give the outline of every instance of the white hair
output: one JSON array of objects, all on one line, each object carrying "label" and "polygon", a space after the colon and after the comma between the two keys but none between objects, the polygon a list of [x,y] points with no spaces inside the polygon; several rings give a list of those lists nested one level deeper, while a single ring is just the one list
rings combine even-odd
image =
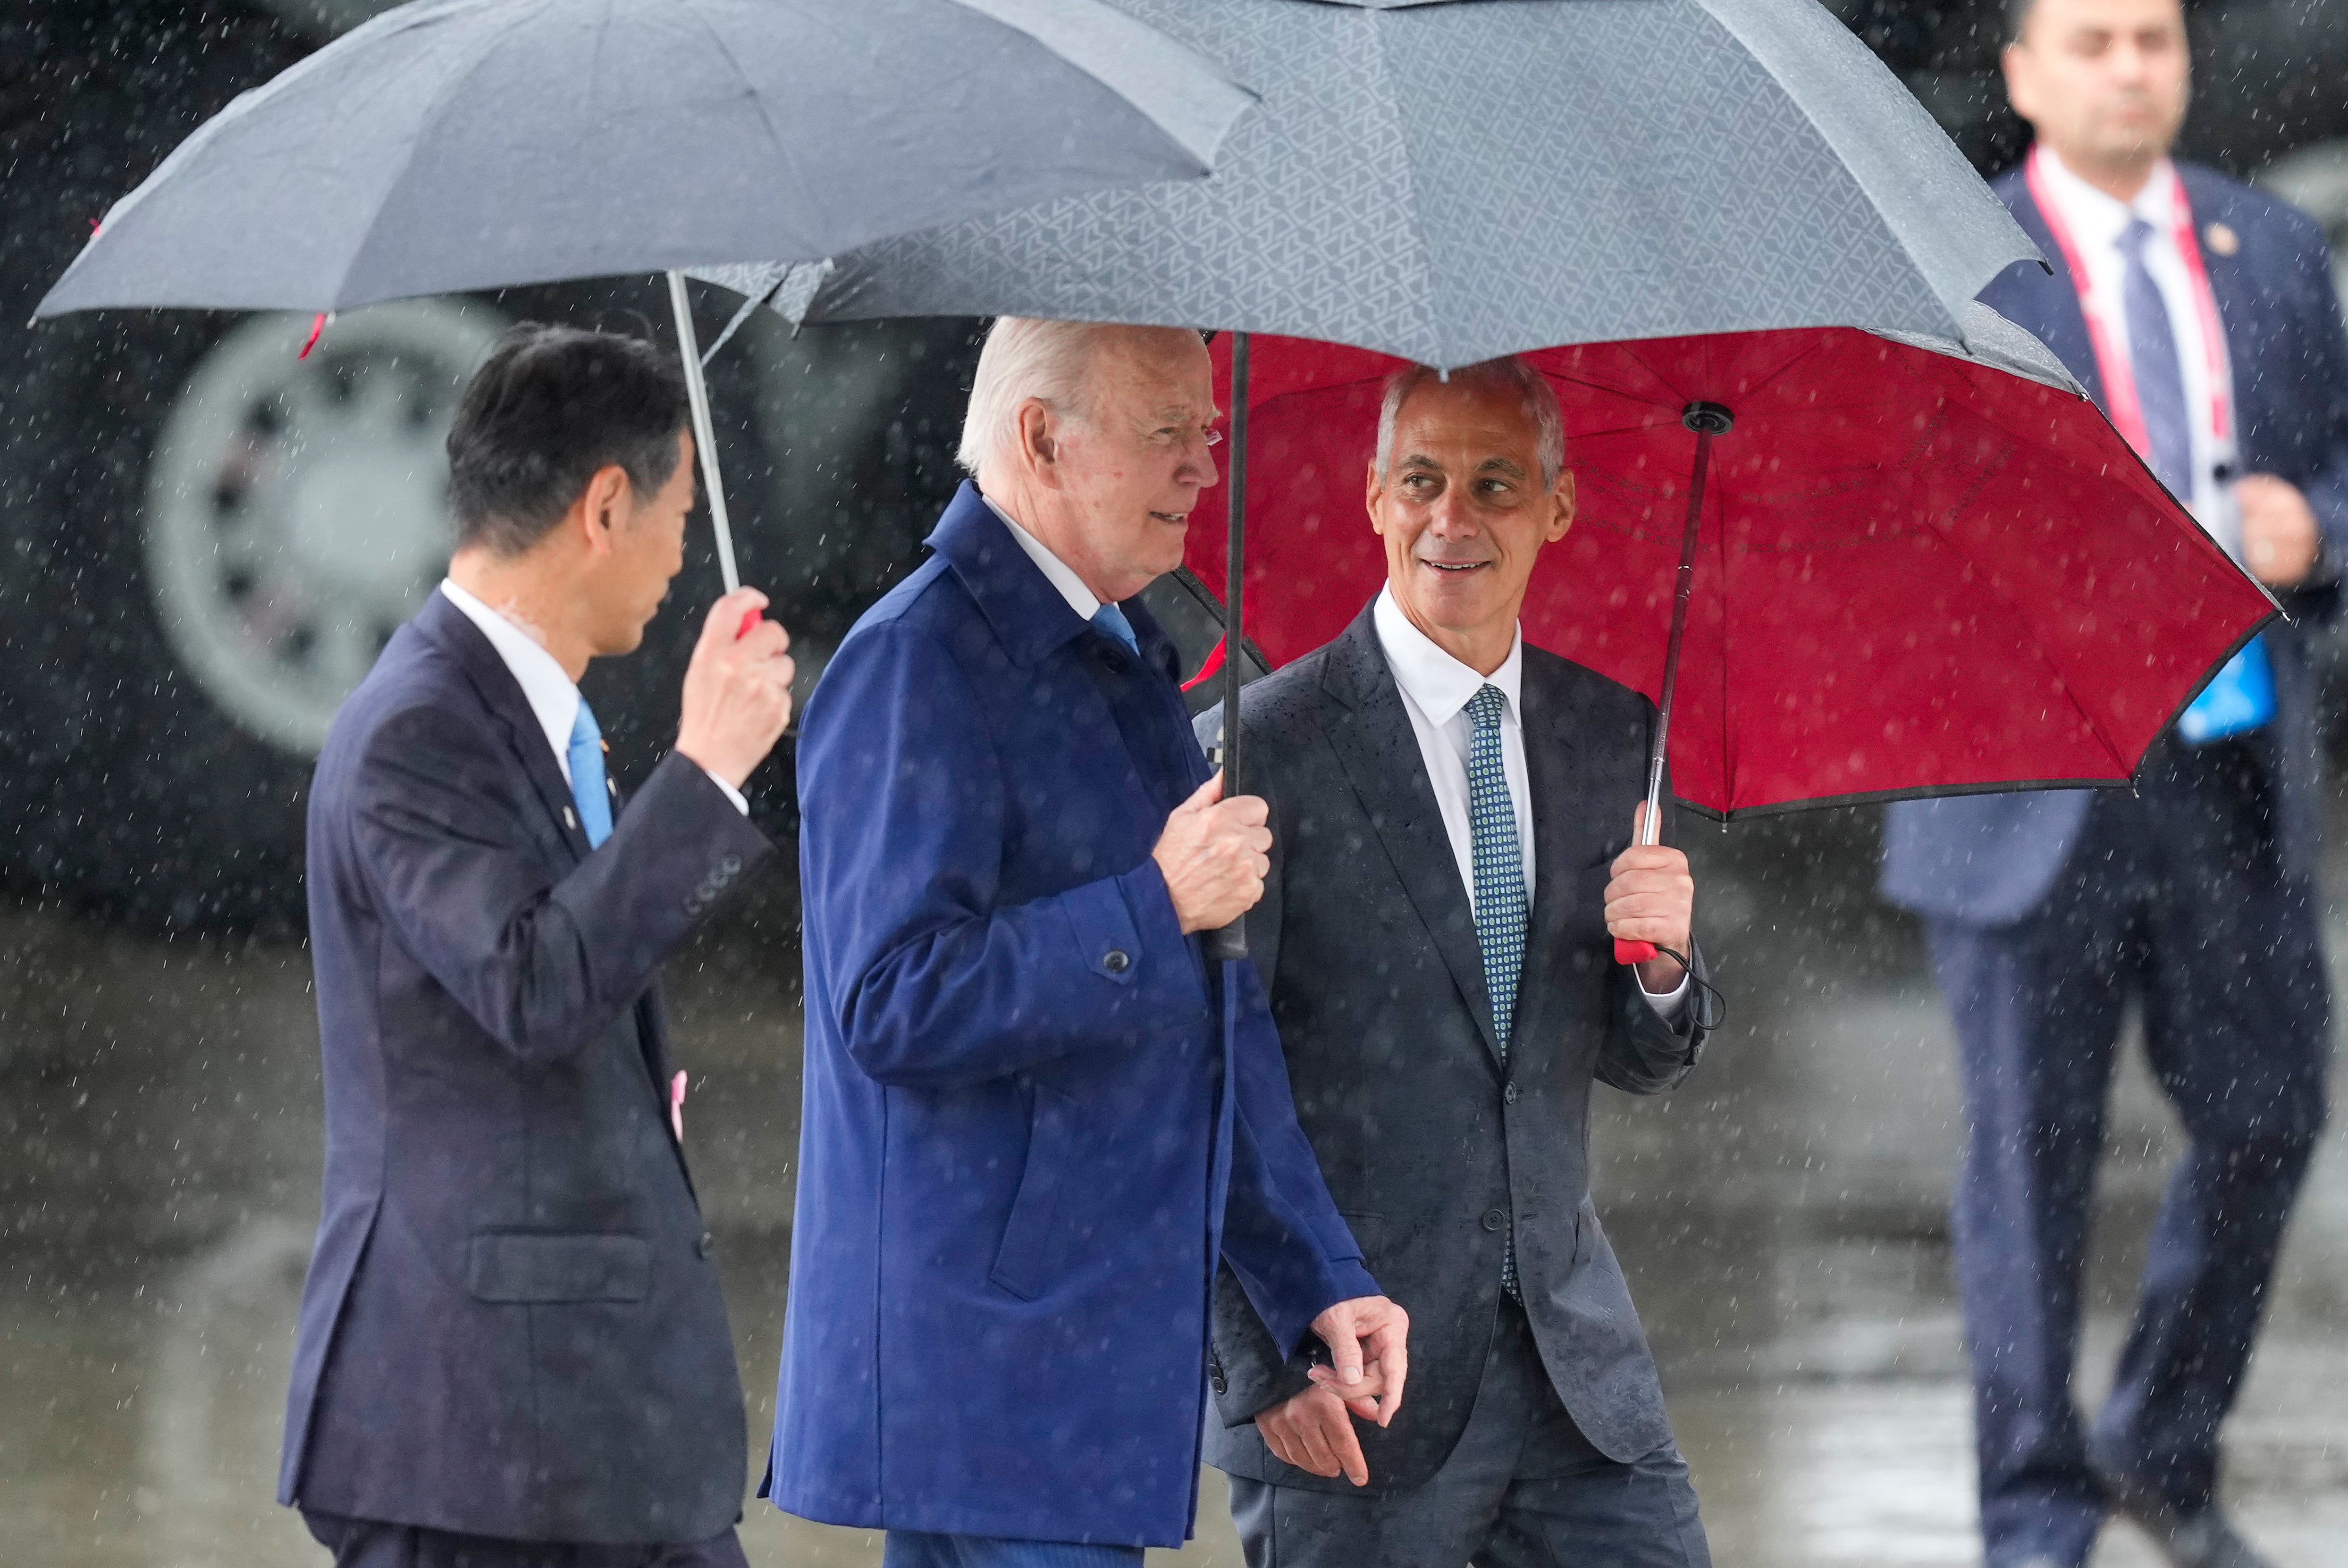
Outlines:
[{"label": "white hair", "polygon": [[[1547,379],[1515,355],[1506,355],[1450,371],[1445,378],[1449,384],[1464,381],[1517,394],[1536,428],[1538,455],[1545,490],[1554,487],[1565,464],[1565,435],[1560,407],[1555,391]],[[1432,367],[1411,364],[1395,372],[1386,380],[1376,436],[1375,471],[1383,482],[1390,473],[1396,425],[1402,407],[1412,392],[1439,373]]]},{"label": "white hair", "polygon": [[958,465],[974,476],[987,458],[1014,452],[1019,443],[1018,413],[1023,403],[1034,397],[1057,417],[1082,417],[1085,414],[1085,381],[1093,357],[1103,337],[1127,329],[1105,323],[1005,316],[997,319],[987,334],[977,364],[957,455]]}]

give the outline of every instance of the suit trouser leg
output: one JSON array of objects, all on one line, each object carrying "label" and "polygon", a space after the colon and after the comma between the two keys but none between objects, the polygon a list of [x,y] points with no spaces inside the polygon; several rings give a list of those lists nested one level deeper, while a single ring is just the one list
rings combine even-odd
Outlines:
[{"label": "suit trouser leg", "polygon": [[2177,754],[2147,794],[2160,828],[2152,837],[2145,1020],[2148,1060],[2188,1133],[2188,1146],[2170,1178],[2150,1243],[2137,1312],[2110,1399],[2096,1422],[2096,1449],[2102,1463],[2154,1486],[2188,1513],[2214,1500],[2220,1426],[2235,1398],[2255,1339],[2287,1218],[2322,1124],[2331,1020],[2312,885],[2282,876],[2267,826],[2265,775],[2255,751],[2240,743]]},{"label": "suit trouser leg", "polygon": [[2044,911],[2013,927],[1985,929],[1936,920],[1927,930],[1936,970],[1956,1027],[1968,1131],[1952,1209],[1952,1238],[1973,1375],[1982,1531],[1992,1567],[2037,1553],[2081,1563],[2104,1517],[2100,1491],[2089,1468],[2082,1421],[2069,1389],[2078,1340],[2080,1276],[2113,1057],[2122,1014],[2127,957],[2126,867],[2092,816],[2075,866]]},{"label": "suit trouser leg", "polygon": [[1575,1426],[1542,1368],[1521,1307],[1504,1301],[1474,1408],[1457,1445],[1428,1481],[1405,1491],[1330,1492],[1231,1477],[1233,1516],[1251,1568],[1711,1568],[1708,1552],[1685,1462],[1672,1445],[1628,1464],[1611,1460],[1592,1447]]}]

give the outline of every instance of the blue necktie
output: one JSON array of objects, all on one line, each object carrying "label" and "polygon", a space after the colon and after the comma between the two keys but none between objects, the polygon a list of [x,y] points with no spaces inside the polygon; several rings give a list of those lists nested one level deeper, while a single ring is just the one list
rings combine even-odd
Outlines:
[{"label": "blue necktie", "polygon": [[[1516,815],[1505,772],[1501,726],[1507,701],[1498,688],[1487,683],[1471,698],[1465,710],[1472,729],[1468,768],[1475,920],[1496,1033],[1505,1065],[1527,939],[1528,905]],[[1512,1230],[1503,1257],[1502,1286],[1510,1298],[1518,1297]]]},{"label": "blue necktie", "polygon": [[611,835],[613,823],[600,729],[583,695],[580,701],[568,749],[572,790],[581,823],[592,847],[599,847]]},{"label": "blue necktie", "polygon": [[1138,640],[1130,623],[1118,606],[1113,603],[1103,602],[1089,620],[1094,627],[1118,641],[1138,656]]},{"label": "blue necktie", "polygon": [[2133,218],[2116,242],[2125,261],[2123,300],[2136,391],[2151,451],[2147,456],[2157,477],[2181,501],[2190,504],[2193,489],[2190,425],[2179,359],[2169,315],[2159,290],[2144,262],[2144,248],[2155,231],[2141,218]]}]

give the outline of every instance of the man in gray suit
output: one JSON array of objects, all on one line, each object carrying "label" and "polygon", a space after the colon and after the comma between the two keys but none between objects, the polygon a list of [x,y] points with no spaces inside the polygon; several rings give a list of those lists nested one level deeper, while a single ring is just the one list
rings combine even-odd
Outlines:
[{"label": "man in gray suit", "polygon": [[1674,1086],[1696,1061],[1709,1022],[1679,959],[1660,957],[1633,972],[1612,963],[1611,936],[1649,940],[1703,967],[1690,942],[1694,883],[1680,851],[1634,845],[1654,708],[1639,693],[1521,641],[1517,617],[1537,555],[1571,528],[1575,503],[1557,399],[1543,378],[1511,358],[1450,374],[1408,369],[1389,382],[1368,484],[1368,514],[1387,551],[1388,584],[1339,639],[1247,689],[1241,706],[1249,790],[1269,801],[1274,841],[1264,897],[1245,923],[1280,1030],[1299,1117],[1370,1267],[1415,1323],[1408,1404],[1382,1430],[1366,1399],[1348,1409],[1305,1357],[1283,1359],[1228,1268],[1218,1279],[1208,1460],[1230,1474],[1235,1517],[1251,1565],[1708,1565],[1704,1530],[1626,1286],[1588,1198],[1585,1134],[1592,1081],[1644,1094]]}]

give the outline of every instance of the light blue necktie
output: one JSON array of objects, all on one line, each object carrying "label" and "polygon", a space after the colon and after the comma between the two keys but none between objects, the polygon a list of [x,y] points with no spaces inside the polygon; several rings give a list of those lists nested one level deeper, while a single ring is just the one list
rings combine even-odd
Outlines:
[{"label": "light blue necktie", "polygon": [[[2134,217],[2116,242],[2125,261],[2123,299],[2134,380],[2155,474],[2178,500],[2190,505],[2194,490],[2189,416],[2173,325],[2163,298],[2144,261],[2144,248],[2155,231],[2147,221]],[[2177,720],[2179,736],[2198,744],[2258,728],[2271,720],[2276,709],[2271,668],[2262,637],[2252,639],[2224,666]]]},{"label": "light blue necktie", "polygon": [[1103,602],[1090,619],[1090,623],[1098,630],[1118,641],[1138,656],[1138,640],[1131,624],[1117,604]]},{"label": "light blue necktie", "polygon": [[572,790],[581,823],[592,847],[598,847],[611,835],[613,822],[600,728],[583,695],[580,701],[568,749]]},{"label": "light blue necktie", "polygon": [[[1507,703],[1503,692],[1488,682],[1470,700],[1465,709],[1472,728],[1468,768],[1475,920],[1496,1033],[1505,1065],[1527,939],[1528,905],[1516,815],[1505,771],[1501,723]],[[1502,1286],[1510,1298],[1519,1296],[1511,1231],[1503,1257]]]}]

